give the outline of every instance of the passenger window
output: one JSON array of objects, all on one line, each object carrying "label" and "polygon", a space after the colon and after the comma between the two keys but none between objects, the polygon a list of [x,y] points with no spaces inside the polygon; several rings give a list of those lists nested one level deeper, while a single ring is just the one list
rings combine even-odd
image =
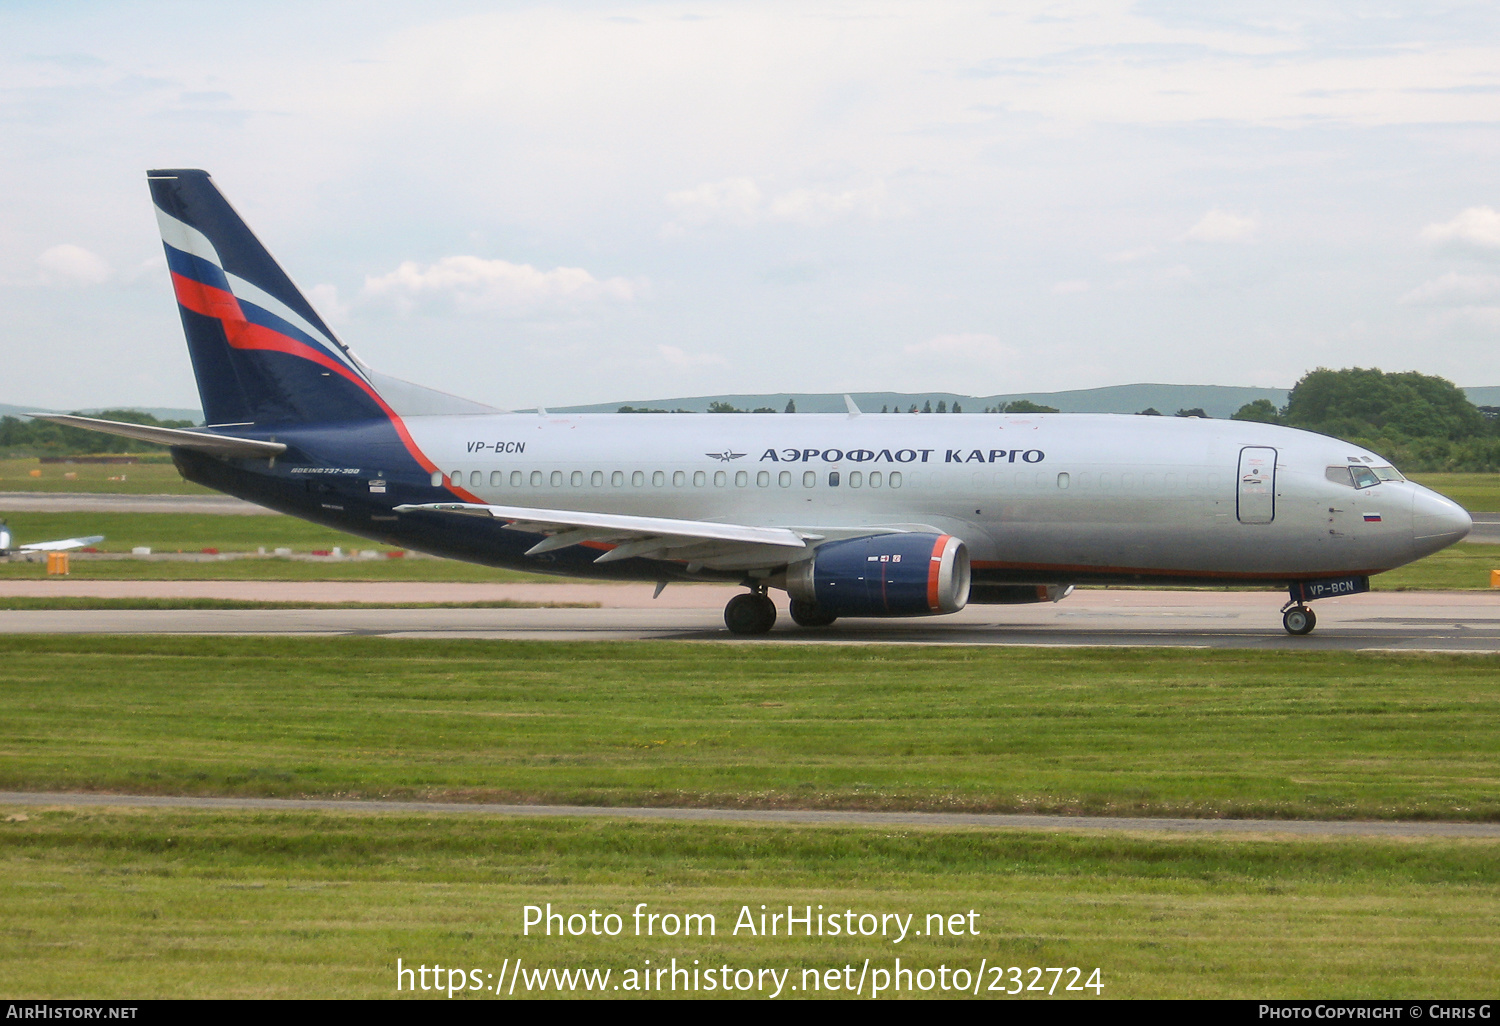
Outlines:
[{"label": "passenger window", "polygon": [[553,471],[550,475],[550,483],[553,488],[561,487],[563,483],[563,472],[559,471]]},{"label": "passenger window", "polygon": [[714,474],[713,483],[715,487],[725,487],[727,483],[727,474],[723,471],[716,471]]},{"label": "passenger window", "polygon": [[492,471],[489,476],[489,483],[491,487],[500,487],[503,483],[503,473],[499,471]]},{"label": "passenger window", "polygon": [[431,485],[434,487],[441,487],[443,482],[443,475],[441,471],[434,471],[431,475]]},{"label": "passenger window", "polygon": [[1353,487],[1354,483],[1349,466],[1328,466],[1325,471],[1325,477],[1331,482],[1347,487]]},{"label": "passenger window", "polygon": [[1058,490],[1067,490],[1070,486],[1070,476],[1068,472],[1061,472],[1057,474],[1056,482]]},{"label": "passenger window", "polygon": [[790,471],[781,471],[778,475],[778,486],[784,488],[789,488],[792,483],[792,476]]},{"label": "passenger window", "polygon": [[518,470],[511,472],[510,479],[510,485],[513,487],[520,487],[523,482],[523,473]]},{"label": "passenger window", "polygon": [[663,471],[655,471],[652,475],[652,483],[653,487],[664,487],[666,478]]},{"label": "passenger window", "polygon": [[862,487],[863,481],[863,477],[862,473],[858,471],[850,472],[848,485],[852,488],[858,488]]},{"label": "passenger window", "polygon": [[684,487],[686,483],[686,474],[682,471],[677,471],[673,473],[672,483],[674,487]]},{"label": "passenger window", "polygon": [[880,488],[882,485],[882,473],[878,471],[872,471],[869,476],[869,486],[872,488]]},{"label": "passenger window", "polygon": [[583,484],[583,472],[579,471],[573,471],[570,476],[570,484],[574,487],[581,487]]},{"label": "passenger window", "polygon": [[539,487],[543,484],[543,474],[539,471],[533,471],[530,475],[530,486],[534,488]]},{"label": "passenger window", "polygon": [[643,471],[636,471],[632,473],[631,480],[632,487],[640,488],[644,486],[645,478]]},{"label": "passenger window", "polygon": [[735,486],[742,488],[748,486],[748,473],[745,471],[738,471],[735,475]]},{"label": "passenger window", "polygon": [[838,487],[840,483],[840,473],[837,471],[831,471],[828,476],[828,483],[829,487]]},{"label": "passenger window", "polygon": [[451,486],[457,488],[462,487],[463,483],[463,471],[453,471],[449,476],[449,482]]},{"label": "passenger window", "polygon": [[812,471],[806,471],[803,475],[803,487],[808,488],[816,487],[816,473]]},{"label": "passenger window", "polygon": [[611,475],[611,487],[623,487],[624,483],[624,475],[622,471],[614,471]]},{"label": "passenger window", "polygon": [[470,473],[469,483],[471,487],[476,488],[480,487],[483,482],[483,475],[481,471],[475,470]]},{"label": "passenger window", "polygon": [[693,475],[693,487],[705,487],[707,478],[704,471],[695,471]]},{"label": "passenger window", "polygon": [[770,486],[770,475],[768,471],[763,470],[758,472],[756,480],[757,486],[762,488]]},{"label": "passenger window", "polygon": [[602,487],[603,485],[604,477],[603,472],[597,470],[591,473],[590,481],[591,487]]},{"label": "passenger window", "polygon": [[889,487],[893,489],[899,489],[902,485],[902,474],[898,471],[892,471],[889,475]]}]

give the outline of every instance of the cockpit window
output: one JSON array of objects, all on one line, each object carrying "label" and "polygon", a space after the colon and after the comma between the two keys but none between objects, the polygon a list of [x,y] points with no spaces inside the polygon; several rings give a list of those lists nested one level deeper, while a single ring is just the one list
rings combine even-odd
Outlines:
[{"label": "cockpit window", "polygon": [[1361,489],[1381,484],[1381,479],[1372,468],[1361,466],[1349,468],[1353,478],[1355,487]]},{"label": "cockpit window", "polygon": [[1375,466],[1370,469],[1383,481],[1391,481],[1400,482],[1405,480],[1403,476],[1393,466]]},{"label": "cockpit window", "polygon": [[1348,487],[1359,489],[1371,487],[1384,482],[1400,482],[1406,479],[1392,466],[1374,466],[1352,465],[1350,466],[1328,466],[1324,474],[1329,481]]},{"label": "cockpit window", "polygon": [[1339,466],[1330,466],[1326,468],[1325,475],[1329,481],[1348,487],[1354,487],[1353,481],[1349,467],[1341,465]]}]

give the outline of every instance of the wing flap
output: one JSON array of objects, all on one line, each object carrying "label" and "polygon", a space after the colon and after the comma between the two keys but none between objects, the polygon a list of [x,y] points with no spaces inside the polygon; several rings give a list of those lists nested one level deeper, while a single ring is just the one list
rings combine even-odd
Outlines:
[{"label": "wing flap", "polygon": [[637,556],[654,556],[658,558],[680,551],[697,550],[707,542],[726,559],[751,557],[756,564],[773,565],[787,562],[822,537],[786,529],[643,516],[467,503],[433,503],[396,506],[398,512],[434,512],[487,517],[509,521],[508,527],[549,536],[529,551],[539,553],[588,542],[608,542],[615,546],[600,555],[596,562],[610,562]]}]

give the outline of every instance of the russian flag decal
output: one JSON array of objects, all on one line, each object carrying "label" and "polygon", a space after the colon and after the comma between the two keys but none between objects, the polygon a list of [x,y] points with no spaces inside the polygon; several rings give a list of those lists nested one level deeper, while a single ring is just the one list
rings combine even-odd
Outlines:
[{"label": "russian flag decal", "polygon": [[1377,523],[1382,521],[1382,515],[1379,513],[1365,513],[1363,516],[1364,521],[1368,523]]}]

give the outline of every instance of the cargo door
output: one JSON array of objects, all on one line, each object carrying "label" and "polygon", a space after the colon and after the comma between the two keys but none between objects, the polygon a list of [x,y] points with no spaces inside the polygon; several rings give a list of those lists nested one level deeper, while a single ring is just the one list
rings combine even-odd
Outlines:
[{"label": "cargo door", "polygon": [[1237,519],[1243,524],[1269,524],[1275,519],[1275,478],[1277,450],[1269,447],[1243,447],[1240,453],[1237,493]]}]

